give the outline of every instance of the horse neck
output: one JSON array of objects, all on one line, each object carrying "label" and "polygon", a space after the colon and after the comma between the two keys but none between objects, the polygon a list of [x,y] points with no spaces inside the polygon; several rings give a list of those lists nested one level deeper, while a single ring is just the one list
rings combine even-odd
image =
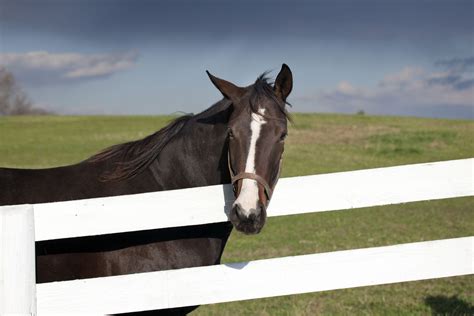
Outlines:
[{"label": "horse neck", "polygon": [[164,189],[169,189],[202,186],[226,183],[230,182],[230,177],[227,164],[227,134],[226,136],[228,114],[224,113],[219,113],[208,118],[204,118],[200,115],[195,116],[184,126],[182,130],[164,149],[152,167],[155,177]]}]

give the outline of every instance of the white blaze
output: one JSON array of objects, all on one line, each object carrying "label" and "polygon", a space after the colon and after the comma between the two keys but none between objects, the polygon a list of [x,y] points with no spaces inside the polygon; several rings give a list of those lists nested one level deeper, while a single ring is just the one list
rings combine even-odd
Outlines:
[{"label": "white blaze", "polygon": [[[255,163],[256,157],[256,145],[260,135],[262,125],[266,123],[263,116],[266,110],[262,108],[258,110],[258,114],[252,112],[251,117],[250,128],[251,132],[250,147],[246,161],[245,172],[248,173],[255,173],[256,171]],[[243,179],[240,193],[234,204],[239,204],[244,214],[248,216],[251,210],[257,209],[258,202],[259,198],[258,193],[258,186],[257,181],[250,179]]]}]

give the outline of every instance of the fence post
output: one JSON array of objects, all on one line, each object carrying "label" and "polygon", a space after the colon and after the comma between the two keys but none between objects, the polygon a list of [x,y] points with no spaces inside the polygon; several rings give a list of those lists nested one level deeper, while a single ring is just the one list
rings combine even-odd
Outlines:
[{"label": "fence post", "polygon": [[35,241],[34,214],[32,205],[18,205],[16,206],[4,206],[0,207],[0,315],[16,314],[19,315],[36,315],[36,289],[35,266]]}]

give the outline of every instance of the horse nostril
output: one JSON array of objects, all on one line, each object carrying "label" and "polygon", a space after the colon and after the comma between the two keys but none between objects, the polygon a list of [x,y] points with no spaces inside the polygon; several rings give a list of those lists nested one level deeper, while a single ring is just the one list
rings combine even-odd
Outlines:
[{"label": "horse nostril", "polygon": [[236,212],[236,214],[237,218],[241,221],[245,219],[245,214],[244,216],[240,210],[239,208]]},{"label": "horse nostril", "polygon": [[236,204],[234,207],[234,209],[235,215],[238,220],[244,220],[245,218],[245,216],[243,214],[242,209],[240,205],[241,204]]},{"label": "horse nostril", "polygon": [[252,212],[252,213],[249,214],[248,219],[248,220],[252,222],[255,221],[256,217],[257,219],[257,215],[256,214]]}]

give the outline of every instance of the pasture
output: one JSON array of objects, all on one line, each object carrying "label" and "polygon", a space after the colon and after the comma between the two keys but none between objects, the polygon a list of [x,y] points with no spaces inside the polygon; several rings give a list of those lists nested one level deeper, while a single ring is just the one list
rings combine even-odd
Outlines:
[{"label": "pasture", "polygon": [[[474,122],[409,118],[359,116],[295,114],[286,145],[282,177],[333,172],[423,162],[474,157]],[[474,235],[473,197],[360,209],[349,212],[341,211],[271,218],[260,235],[248,237],[234,231],[224,253],[223,262],[232,262],[394,244]],[[338,314],[412,314],[445,313],[472,314],[474,310],[474,278],[470,276],[407,283],[231,303],[200,307],[194,315],[226,315],[247,314],[251,315]],[[80,161],[106,146],[145,136],[163,126],[172,117],[2,117],[0,121],[0,165],[14,167],[44,167],[68,164]]]}]

